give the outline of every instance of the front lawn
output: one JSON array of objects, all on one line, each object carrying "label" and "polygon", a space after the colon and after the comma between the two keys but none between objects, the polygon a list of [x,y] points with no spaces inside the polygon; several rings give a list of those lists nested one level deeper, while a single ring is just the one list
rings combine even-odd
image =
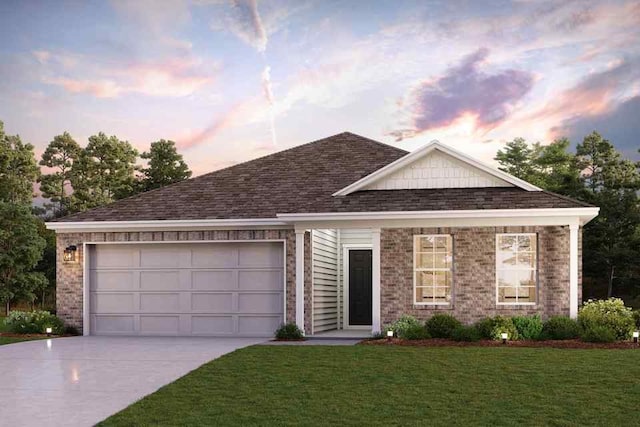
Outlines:
[{"label": "front lawn", "polygon": [[104,421],[103,426],[158,425],[437,425],[623,425],[635,420],[640,398],[640,350],[568,350],[537,348],[425,348],[362,346],[346,347],[309,346],[254,346],[235,352],[209,363]]},{"label": "front lawn", "polygon": [[0,345],[10,344],[18,342],[27,341],[38,339],[42,339],[38,337],[18,337],[10,336],[12,337],[1,336],[2,333],[7,331],[6,325],[4,323],[5,316],[0,316]]}]

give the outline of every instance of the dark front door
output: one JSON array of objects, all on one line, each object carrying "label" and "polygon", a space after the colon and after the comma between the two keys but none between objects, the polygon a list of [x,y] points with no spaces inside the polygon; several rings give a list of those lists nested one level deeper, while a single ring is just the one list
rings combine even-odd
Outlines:
[{"label": "dark front door", "polygon": [[348,284],[349,288],[349,325],[372,325],[372,250],[349,250],[349,280]]}]

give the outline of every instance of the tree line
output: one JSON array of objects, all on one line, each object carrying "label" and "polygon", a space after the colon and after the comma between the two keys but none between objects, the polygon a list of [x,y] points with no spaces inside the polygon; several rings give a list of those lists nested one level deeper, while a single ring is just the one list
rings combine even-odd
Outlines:
[{"label": "tree line", "polygon": [[583,232],[583,299],[616,296],[624,298],[628,305],[640,306],[640,162],[634,162],[624,157],[611,142],[594,131],[583,139],[572,152],[570,141],[565,138],[557,139],[548,145],[528,144],[523,138],[517,138],[506,144],[505,148],[498,151],[495,158],[499,163],[502,170],[551,192],[577,199],[599,207],[599,215],[585,226]]},{"label": "tree line", "polygon": [[[44,221],[65,215],[83,211],[146,191],[188,179],[192,174],[173,141],[163,139],[151,143],[149,150],[140,154],[130,143],[101,132],[88,138],[87,144],[83,147],[67,132],[53,137],[38,162],[32,144],[24,143],[18,135],[6,135],[3,124],[0,120],[0,302],[8,313],[11,304],[18,301],[55,308],[55,259],[56,255],[55,234],[44,226]],[[36,195],[33,188],[39,182],[41,195],[49,201],[42,206],[33,206],[33,200]],[[137,164],[140,158],[145,165]]]}]

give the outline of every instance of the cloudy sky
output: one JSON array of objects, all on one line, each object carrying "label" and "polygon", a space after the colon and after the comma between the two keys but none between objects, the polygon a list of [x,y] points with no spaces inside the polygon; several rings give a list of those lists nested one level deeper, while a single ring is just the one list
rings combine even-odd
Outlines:
[{"label": "cloudy sky", "polygon": [[628,155],[638,159],[640,124],[640,1],[419,1],[415,2],[198,0],[193,2],[148,0],[102,2],[3,0],[0,4],[0,116],[8,133],[17,133],[37,147],[38,155],[55,135],[67,130],[84,146],[88,136],[103,131],[129,141],[141,151],[157,138],[175,139],[196,175],[201,173],[347,130],[411,150],[435,138],[488,162],[505,142],[519,136],[548,143],[560,135],[577,141],[596,128]]}]

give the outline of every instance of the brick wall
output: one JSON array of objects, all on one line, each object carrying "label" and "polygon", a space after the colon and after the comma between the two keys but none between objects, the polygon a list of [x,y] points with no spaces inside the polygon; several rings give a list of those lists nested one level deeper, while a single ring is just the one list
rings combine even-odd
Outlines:
[{"label": "brick wall", "polygon": [[[450,313],[467,324],[488,316],[503,315],[508,316],[533,314],[538,313],[544,318],[554,315],[569,315],[569,231],[568,227],[547,227],[412,228],[383,229],[381,235],[381,322],[387,324],[406,314],[425,320],[436,312]],[[496,306],[495,261],[495,233],[538,233],[538,303],[533,306]],[[413,237],[417,234],[452,234],[454,244],[453,302],[447,306],[419,306],[413,304]],[[578,290],[581,294],[581,283]]]},{"label": "brick wall", "polygon": [[[82,331],[83,321],[83,242],[172,241],[231,240],[285,240],[286,248],[286,315],[287,321],[295,321],[295,230],[226,230],[224,231],[199,231],[132,232],[68,233],[57,233],[57,311],[59,316],[69,324],[77,327]],[[305,240],[305,328],[310,331],[311,321],[311,273],[310,250],[310,233],[306,233]],[[78,249],[76,263],[66,263],[62,261],[63,250],[70,245],[76,245]]]}]

